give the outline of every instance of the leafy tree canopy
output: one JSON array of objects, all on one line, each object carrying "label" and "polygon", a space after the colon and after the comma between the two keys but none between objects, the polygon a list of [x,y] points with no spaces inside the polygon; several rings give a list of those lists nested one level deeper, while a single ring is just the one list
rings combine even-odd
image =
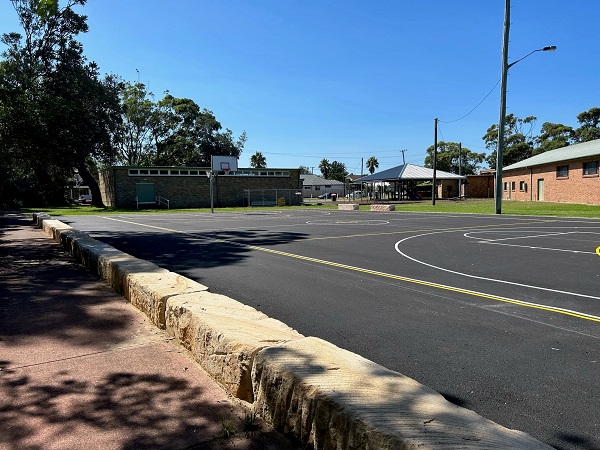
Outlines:
[{"label": "leafy tree canopy", "polygon": [[0,183],[0,198],[23,204],[60,203],[63,199],[63,190],[67,179],[75,167],[91,189],[95,205],[102,206],[99,188],[92,174],[99,162],[109,162],[115,159],[110,137],[119,120],[118,87],[113,77],[100,78],[98,67],[93,63],[87,62],[76,36],[87,31],[86,17],[73,12],[73,6],[85,4],[85,0],[70,0],[64,8],[60,8],[56,0],[11,0],[24,31],[24,37],[17,33],[3,34],[1,40],[8,48],[3,52],[0,73],[0,133],[1,137],[0,152],[4,167]]},{"label": "leafy tree canopy", "polygon": [[[527,158],[533,155],[534,143],[533,131],[537,120],[536,116],[529,116],[523,119],[517,117],[512,114],[507,114],[505,124],[505,146],[503,156],[503,165],[509,165]],[[487,132],[483,137],[487,149],[491,151],[487,158],[487,162],[490,168],[495,168],[496,164],[496,152],[498,145],[498,125],[494,124],[488,128]]]},{"label": "leafy tree canopy", "polygon": [[581,113],[576,117],[580,125],[575,131],[575,137],[578,142],[585,142],[593,140],[600,139],[600,108],[595,107]]},{"label": "leafy tree canopy", "polygon": [[[436,168],[443,171],[459,174],[459,167],[461,175],[475,174],[479,170],[481,165],[485,159],[485,154],[473,152],[464,146],[461,150],[460,143],[440,141],[438,144],[438,152],[436,162]],[[427,155],[424,162],[424,167],[433,168],[433,145],[427,149]]]}]

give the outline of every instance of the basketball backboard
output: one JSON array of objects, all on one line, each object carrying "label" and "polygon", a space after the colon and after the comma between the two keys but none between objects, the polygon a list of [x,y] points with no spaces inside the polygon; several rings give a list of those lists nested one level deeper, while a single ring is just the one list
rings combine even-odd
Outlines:
[{"label": "basketball backboard", "polygon": [[238,171],[238,158],[231,156],[223,156],[213,155],[211,158],[211,167],[213,171],[219,172],[223,171],[227,173],[227,172],[232,171]]}]

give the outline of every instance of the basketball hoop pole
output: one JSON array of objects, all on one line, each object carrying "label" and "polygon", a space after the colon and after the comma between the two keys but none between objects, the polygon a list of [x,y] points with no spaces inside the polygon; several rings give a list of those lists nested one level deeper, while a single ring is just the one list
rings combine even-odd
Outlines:
[{"label": "basketball hoop pole", "polygon": [[210,181],[210,197],[211,209],[211,213],[214,213],[214,209],[213,190],[213,183],[214,173],[212,170],[208,170],[207,169],[206,174]]}]

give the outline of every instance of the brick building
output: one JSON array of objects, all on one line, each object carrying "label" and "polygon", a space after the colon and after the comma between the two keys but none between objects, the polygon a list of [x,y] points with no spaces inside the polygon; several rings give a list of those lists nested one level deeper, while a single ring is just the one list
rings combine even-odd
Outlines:
[{"label": "brick building", "polygon": [[[203,208],[211,206],[210,189],[210,181],[205,172],[210,168],[186,167],[136,167],[118,166],[102,170],[99,175],[99,183],[103,201],[106,206],[117,208],[134,209],[144,205],[156,206],[157,202],[170,208]],[[298,169],[240,169],[227,173],[217,171],[213,181],[213,201],[215,207],[266,205],[284,205],[299,204],[302,200],[302,186]]]},{"label": "brick building", "polygon": [[495,180],[495,170],[482,170],[479,174],[467,175],[464,190],[464,195],[469,198],[494,198]]},{"label": "brick building", "polygon": [[600,205],[600,183],[599,172],[600,150],[600,140],[594,140],[542,153],[503,168],[503,198],[522,201],[538,201],[559,202]]}]

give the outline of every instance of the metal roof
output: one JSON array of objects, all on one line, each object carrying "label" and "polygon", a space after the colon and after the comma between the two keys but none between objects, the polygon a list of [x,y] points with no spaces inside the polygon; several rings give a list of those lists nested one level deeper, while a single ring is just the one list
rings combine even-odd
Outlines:
[{"label": "metal roof", "polygon": [[325,186],[342,185],[345,184],[337,180],[330,180],[311,174],[301,174],[300,178],[304,186]]},{"label": "metal roof", "polygon": [[[386,181],[411,180],[433,180],[433,169],[410,164],[405,164],[366,176],[355,181],[356,183],[363,182]],[[464,179],[467,177],[443,171],[436,170],[436,179]]]},{"label": "metal roof", "polygon": [[531,167],[568,161],[577,159],[600,156],[600,139],[576,144],[545,152],[534,156],[511,165],[505,166],[503,170],[508,170]]}]

